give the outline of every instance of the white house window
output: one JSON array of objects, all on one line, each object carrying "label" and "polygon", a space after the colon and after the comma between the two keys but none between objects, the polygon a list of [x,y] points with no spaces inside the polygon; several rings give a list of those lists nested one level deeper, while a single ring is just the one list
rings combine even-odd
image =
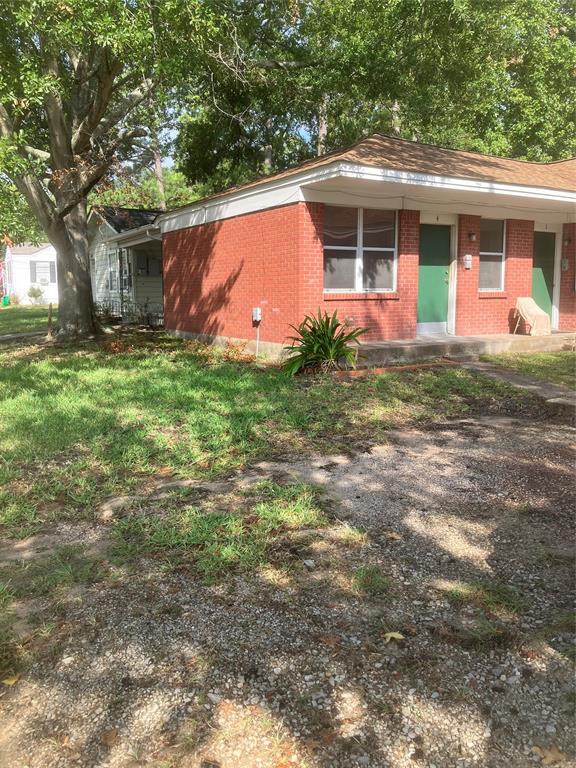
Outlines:
[{"label": "white house window", "polygon": [[118,255],[116,251],[109,251],[107,255],[108,263],[107,290],[112,291],[118,291],[118,271],[119,273]]},{"label": "white house window", "polygon": [[480,242],[479,291],[504,291],[505,245],[505,220],[481,219]]},{"label": "white house window", "polygon": [[324,213],[324,290],[335,292],[389,292],[395,290],[396,254],[396,212],[388,210],[363,209],[335,206],[325,206]]},{"label": "white house window", "polygon": [[131,260],[126,250],[122,248],[119,253],[121,280],[122,291],[125,292],[130,291],[132,286],[132,279]]},{"label": "white house window", "polygon": [[34,284],[45,285],[56,282],[56,270],[54,262],[44,261],[30,261],[30,282]]}]

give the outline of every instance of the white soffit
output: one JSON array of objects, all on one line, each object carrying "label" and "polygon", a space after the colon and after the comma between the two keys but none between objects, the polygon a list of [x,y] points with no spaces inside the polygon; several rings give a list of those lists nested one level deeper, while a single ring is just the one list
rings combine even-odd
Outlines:
[{"label": "white soffit", "polygon": [[[449,177],[432,176],[423,174],[370,167],[336,161],[334,163],[236,190],[160,215],[157,221],[163,234],[169,232],[306,200],[337,204],[370,205],[374,207],[405,208],[433,210],[439,205],[443,212],[476,213],[481,205],[484,216],[494,215],[494,209],[508,218],[534,218],[535,213],[553,215],[556,221],[574,221],[576,217],[576,192]],[[355,186],[360,183],[364,186],[362,190]]]},{"label": "white soffit", "polygon": [[146,225],[119,233],[115,233],[114,236],[110,236],[104,239],[104,242],[111,246],[128,247],[149,242],[160,241],[160,231],[157,225]]}]

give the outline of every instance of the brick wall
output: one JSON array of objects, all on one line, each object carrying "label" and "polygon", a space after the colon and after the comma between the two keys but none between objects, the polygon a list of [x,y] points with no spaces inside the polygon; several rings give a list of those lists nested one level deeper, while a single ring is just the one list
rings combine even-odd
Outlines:
[{"label": "brick wall", "polygon": [[261,341],[282,342],[289,332],[289,325],[299,321],[297,290],[299,276],[298,250],[302,237],[300,229],[301,221],[305,217],[304,204],[293,204],[165,234],[163,239],[165,316],[166,329],[252,340],[257,334],[251,318],[252,307],[262,308]]},{"label": "brick wall", "polygon": [[[506,220],[506,257],[503,292],[479,292],[479,279],[480,216],[460,215],[458,229],[458,250],[456,305],[456,335],[466,335],[507,333],[514,329],[513,317],[516,298],[523,296],[532,296],[532,270],[534,222],[522,220]],[[472,258],[472,268],[468,270],[464,266],[464,257],[468,253]],[[472,232],[475,236],[475,240],[469,240]]]},{"label": "brick wall", "polygon": [[348,294],[328,295],[323,293],[323,205],[318,203],[298,203],[165,234],[163,239],[164,271],[165,319],[167,329],[244,339],[255,339],[255,330],[251,321],[251,308],[257,306],[262,307],[261,340],[282,343],[291,332],[289,326],[300,322],[306,313],[316,313],[320,307],[331,313],[336,309],[341,319],[347,318],[351,324],[370,328],[365,339],[407,338],[415,335],[418,269],[419,211],[400,211],[399,216],[397,292],[393,294]]},{"label": "brick wall", "polygon": [[[416,332],[420,212],[411,210],[399,211],[397,292],[388,294],[324,294],[323,289],[323,205],[319,203],[297,203],[166,234],[163,239],[165,314],[167,329],[253,340],[256,334],[251,318],[252,307],[262,308],[261,340],[282,344],[290,333],[290,325],[299,323],[307,313],[316,313],[320,308],[347,320],[351,325],[368,327],[364,340],[411,338]],[[507,220],[505,285],[504,292],[486,293],[478,291],[480,230],[480,216],[461,215],[459,219],[457,252],[456,331],[458,335],[506,333],[513,329],[513,312],[517,296],[532,296],[533,221]],[[563,237],[563,256],[569,259],[569,271],[561,273],[560,330],[576,329],[576,300],[574,289],[576,250],[576,224],[565,225]],[[464,254],[472,255],[472,269],[464,269]]]},{"label": "brick wall", "polygon": [[562,258],[568,261],[568,269],[560,272],[559,326],[559,330],[564,331],[576,331],[576,295],[575,290],[576,268],[576,223],[564,224],[562,235]]},{"label": "brick wall", "polygon": [[418,276],[419,230],[419,211],[405,210],[398,213],[398,245],[397,290],[393,293],[323,293],[323,256],[322,243],[323,221],[323,206],[317,203],[311,212],[317,237],[302,252],[303,285],[301,307],[301,315],[317,311],[318,307],[332,314],[335,310],[341,320],[345,320],[351,325],[368,328],[368,332],[362,337],[363,341],[414,337],[416,330],[416,311]]}]

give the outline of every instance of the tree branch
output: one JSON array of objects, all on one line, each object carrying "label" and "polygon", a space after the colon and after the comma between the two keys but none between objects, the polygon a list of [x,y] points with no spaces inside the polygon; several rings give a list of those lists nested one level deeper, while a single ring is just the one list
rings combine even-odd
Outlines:
[{"label": "tree branch", "polygon": [[131,142],[135,139],[146,135],[146,131],[140,127],[122,133],[112,142],[107,146],[105,155],[98,161],[90,167],[77,166],[67,170],[60,182],[53,180],[53,184],[57,198],[56,213],[59,217],[64,217],[79,203],[84,199],[93,188],[105,175],[113,165],[116,153],[121,146]]},{"label": "tree branch", "polygon": [[38,159],[45,161],[50,161],[51,157],[50,153],[40,149],[33,147],[29,145],[22,145],[22,150],[27,154]]},{"label": "tree branch", "polygon": [[55,88],[44,95],[44,106],[47,118],[51,154],[54,167],[66,167],[72,164],[72,150],[69,131],[65,115],[61,97],[56,88],[59,77],[58,61],[54,55],[46,53],[46,70],[54,78]]},{"label": "tree branch", "polygon": [[[25,198],[41,228],[47,231],[54,221],[54,204],[39,179],[30,174],[25,173],[21,175],[7,174],[18,190]],[[14,138],[12,121],[5,107],[0,103],[0,136],[4,138],[10,139]]]},{"label": "tree branch", "polygon": [[253,67],[260,69],[272,70],[277,69],[283,70],[285,71],[293,69],[301,69],[316,66],[318,62],[281,61],[273,59],[262,59],[258,60],[255,60],[251,63]]},{"label": "tree branch", "polygon": [[[97,77],[97,85],[96,92],[86,113],[79,121],[73,133],[71,144],[75,154],[81,154],[90,147],[93,134],[103,117],[108,107],[114,91],[114,83],[116,78],[123,68],[118,60],[110,61],[105,49],[101,49],[97,54],[98,63],[93,77]],[[78,81],[81,90],[87,79],[83,78]]]},{"label": "tree branch", "polygon": [[146,78],[139,87],[135,89],[125,97],[117,107],[113,109],[107,117],[101,121],[94,132],[94,137],[98,137],[106,133],[117,126],[123,120],[137,107],[144,101],[151,96],[156,83],[150,78]]}]

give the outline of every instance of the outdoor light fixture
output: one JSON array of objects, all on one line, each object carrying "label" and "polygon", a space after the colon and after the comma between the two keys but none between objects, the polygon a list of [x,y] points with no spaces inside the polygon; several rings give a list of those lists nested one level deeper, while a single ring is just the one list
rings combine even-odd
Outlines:
[{"label": "outdoor light fixture", "polygon": [[475,242],[477,238],[476,232],[469,232],[468,237],[470,242]]},{"label": "outdoor light fixture", "polygon": [[571,239],[570,237],[566,237],[564,240],[564,246],[567,247],[571,244]]}]

